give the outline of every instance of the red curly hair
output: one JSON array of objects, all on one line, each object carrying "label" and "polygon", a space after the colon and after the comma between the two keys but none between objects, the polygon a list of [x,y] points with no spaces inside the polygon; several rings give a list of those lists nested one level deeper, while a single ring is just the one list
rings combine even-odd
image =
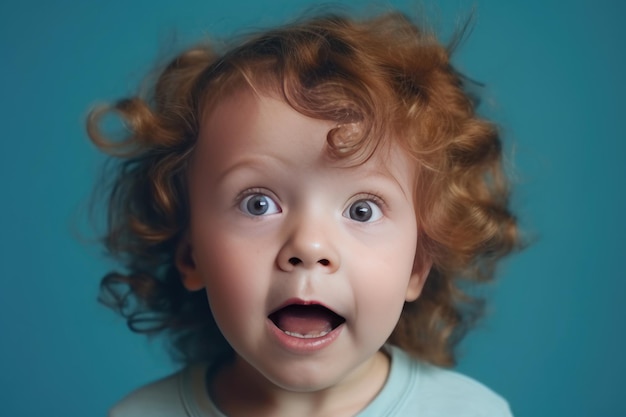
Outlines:
[{"label": "red curly hair", "polygon": [[[336,157],[361,155],[366,159],[378,146],[382,137],[393,138],[417,161],[416,213],[419,230],[417,265],[431,260],[433,265],[419,300],[405,305],[400,320],[388,341],[427,361],[445,366],[454,364],[454,348],[482,312],[482,300],[467,295],[465,283],[485,282],[493,278],[496,262],[515,248],[518,242],[516,221],[508,208],[508,182],[501,166],[502,152],[497,128],[475,113],[476,104],[466,90],[467,80],[450,64],[450,50],[441,45],[432,34],[420,29],[402,14],[393,13],[360,22],[337,15],[322,16],[254,35],[222,53],[209,46],[194,47],[174,58],[158,77],[149,96],[128,98],[90,112],[87,125],[89,136],[100,149],[121,159],[112,178],[108,204],[108,227],[104,242],[108,251],[124,265],[126,271],[109,273],[101,280],[101,300],[121,313],[133,331],[152,334],[167,331],[182,361],[215,360],[217,355],[232,353],[211,316],[205,293],[185,291],[174,261],[176,248],[188,225],[186,166],[197,139],[201,115],[230,93],[244,85],[275,94],[299,112],[310,117],[337,122],[338,127],[327,138]],[[120,142],[104,136],[99,128],[102,116],[112,112],[120,116],[127,128],[127,136]],[[358,124],[360,135],[346,134],[345,124]]]}]

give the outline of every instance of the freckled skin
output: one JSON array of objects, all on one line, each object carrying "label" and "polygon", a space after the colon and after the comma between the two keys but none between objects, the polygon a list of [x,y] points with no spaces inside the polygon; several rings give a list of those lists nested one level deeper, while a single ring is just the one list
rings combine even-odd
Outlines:
[{"label": "freckled skin", "polygon": [[[335,124],[302,116],[280,100],[242,90],[226,99],[202,119],[198,143],[189,171],[190,229],[177,263],[189,290],[205,289],[216,323],[237,354],[235,363],[221,371],[213,385],[218,406],[234,415],[245,412],[242,404],[255,403],[256,411],[274,413],[294,398],[309,410],[341,409],[348,398],[355,402],[349,412],[357,411],[373,398],[383,385],[389,366],[388,361],[379,350],[393,330],[405,302],[418,298],[428,267],[419,266],[419,273],[414,270],[417,230],[413,204],[414,170],[409,158],[393,145],[386,152],[379,150],[363,165],[348,167],[327,158],[326,137]],[[268,315],[290,299],[320,302],[345,319],[333,338],[321,348],[297,349],[277,336]],[[362,215],[364,208],[372,214]]]}]

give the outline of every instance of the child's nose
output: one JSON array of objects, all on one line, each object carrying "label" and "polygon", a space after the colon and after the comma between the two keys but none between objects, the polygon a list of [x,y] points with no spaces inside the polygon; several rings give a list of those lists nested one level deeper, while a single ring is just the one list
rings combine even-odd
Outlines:
[{"label": "child's nose", "polygon": [[339,254],[331,237],[318,222],[308,221],[304,223],[299,222],[292,227],[285,242],[278,255],[277,260],[278,267],[284,271],[292,271],[297,268],[302,268],[309,269],[320,268],[326,273],[333,273],[340,267],[340,259]]}]

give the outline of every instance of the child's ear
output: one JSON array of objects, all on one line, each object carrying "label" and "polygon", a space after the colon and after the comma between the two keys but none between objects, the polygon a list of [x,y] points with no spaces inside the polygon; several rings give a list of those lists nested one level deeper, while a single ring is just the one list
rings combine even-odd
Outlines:
[{"label": "child's ear", "polygon": [[192,249],[188,234],[185,234],[178,244],[175,256],[175,264],[181,276],[182,283],[187,290],[192,291],[197,291],[204,288],[204,284],[196,267]]},{"label": "child's ear", "polygon": [[427,278],[430,272],[432,265],[432,261],[429,260],[424,262],[420,265],[415,265],[412,272],[407,289],[405,298],[406,302],[411,302],[416,300],[420,295]]}]

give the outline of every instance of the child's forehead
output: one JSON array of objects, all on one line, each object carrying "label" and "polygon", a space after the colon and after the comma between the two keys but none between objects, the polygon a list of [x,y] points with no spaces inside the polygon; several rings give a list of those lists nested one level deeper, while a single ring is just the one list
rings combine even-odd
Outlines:
[{"label": "child's forehead", "polygon": [[[398,163],[398,159],[412,159],[393,138],[383,137],[376,144],[363,143],[361,152],[352,153],[343,157],[335,152],[336,142],[357,140],[364,135],[361,123],[339,124],[335,121],[319,119],[300,113],[276,93],[262,92],[247,86],[241,86],[215,102],[210,111],[205,112],[200,121],[200,130],[196,152],[212,154],[214,163],[223,152],[240,153],[248,156],[252,153],[257,153],[259,157],[278,154],[290,147],[295,155],[304,153],[319,154],[327,165],[338,168],[346,168],[363,167],[372,172],[388,173],[397,169],[396,165],[414,167],[413,163]],[[289,141],[281,141],[286,136]]]},{"label": "child's forehead", "polygon": [[297,143],[313,136],[327,136],[332,129],[337,127],[335,122],[308,117],[296,111],[283,99],[270,91],[262,91],[249,85],[241,85],[225,94],[219,99],[212,102],[210,107],[205,110],[200,120],[200,129],[198,137],[198,148],[209,146],[216,148],[227,146],[237,146],[238,141],[245,147],[263,147],[266,142],[271,142],[281,135],[286,135],[291,132],[292,143]]},{"label": "child's forehead", "polygon": [[199,122],[201,130],[209,128],[228,112],[249,112],[258,110],[257,102],[263,98],[268,98],[274,100],[281,100],[279,93],[276,90],[269,82],[263,82],[263,84],[247,79],[240,74],[233,74],[228,79],[224,80],[217,85],[209,86],[199,104]]},{"label": "child's forehead", "polygon": [[[361,121],[342,123],[332,120],[325,119],[314,114],[307,114],[294,107],[280,92],[266,84],[262,87],[246,83],[238,83],[221,94],[218,98],[212,97],[202,113],[199,122],[200,130],[198,140],[224,140],[238,131],[245,130],[253,124],[278,131],[282,128],[290,129],[286,124],[291,118],[285,117],[286,114],[297,114],[313,123],[302,125],[314,129],[322,129],[322,134],[326,137],[328,156],[340,166],[354,166],[365,162],[375,153],[388,159],[398,149],[405,152],[398,134],[392,131],[384,133],[377,137],[366,140],[365,124]],[[342,155],[341,146],[352,146],[353,142],[362,149]],[[309,132],[293,131],[294,142],[298,142],[298,137],[306,137]]]}]

